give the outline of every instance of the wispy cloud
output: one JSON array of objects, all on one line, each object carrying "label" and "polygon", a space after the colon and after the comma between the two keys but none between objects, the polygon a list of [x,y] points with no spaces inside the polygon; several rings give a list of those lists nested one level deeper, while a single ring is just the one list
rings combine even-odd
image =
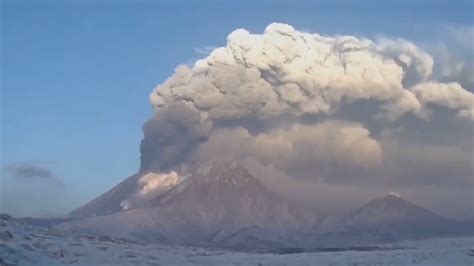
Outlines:
[{"label": "wispy cloud", "polygon": [[472,25],[446,25],[445,27],[447,31],[452,37],[455,42],[464,49],[471,52],[471,54],[474,50],[473,42],[474,34],[474,26]]},{"label": "wispy cloud", "polygon": [[12,174],[14,177],[19,178],[54,178],[54,175],[51,170],[48,169],[42,166],[29,164],[13,164],[15,165],[11,165],[7,166],[7,168],[8,172]]},{"label": "wispy cloud", "polygon": [[207,55],[211,52],[217,48],[219,48],[216,46],[204,46],[200,47],[195,47],[194,50],[197,54],[203,55]]},{"label": "wispy cloud", "polygon": [[4,170],[13,178],[21,180],[25,180],[29,179],[46,180],[52,181],[57,184],[64,185],[58,177],[54,173],[50,168],[50,165],[56,162],[15,162],[17,163],[12,163],[5,166]]}]

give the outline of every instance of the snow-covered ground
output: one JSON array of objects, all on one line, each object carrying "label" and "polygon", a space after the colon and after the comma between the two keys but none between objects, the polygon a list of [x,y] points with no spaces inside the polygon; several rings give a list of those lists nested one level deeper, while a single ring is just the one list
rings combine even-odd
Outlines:
[{"label": "snow-covered ground", "polygon": [[0,219],[0,265],[44,265],[48,266],[61,265],[85,265],[89,266],[98,265],[412,265],[474,265],[474,238],[457,238],[402,242],[395,245],[407,248],[381,251],[355,251],[288,254],[283,255],[273,254],[265,254],[243,253],[197,248],[146,244],[133,242],[120,238],[79,235],[67,235],[57,234],[35,227],[26,226],[10,221]]}]

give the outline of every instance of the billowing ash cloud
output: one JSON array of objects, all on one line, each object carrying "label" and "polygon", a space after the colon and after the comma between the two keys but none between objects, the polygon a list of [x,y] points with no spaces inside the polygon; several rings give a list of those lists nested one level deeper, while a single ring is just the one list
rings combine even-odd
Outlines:
[{"label": "billowing ash cloud", "polygon": [[[227,46],[214,49],[207,57],[197,61],[193,66],[179,66],[171,77],[155,88],[149,97],[156,115],[143,126],[145,136],[141,144],[141,170],[171,171],[188,164],[197,163],[215,156],[225,156],[245,160],[255,160],[264,165],[270,165],[289,176],[335,181],[358,177],[367,179],[371,176],[385,178],[397,175],[383,170],[387,165],[394,165],[395,156],[385,156],[383,140],[377,138],[378,132],[370,126],[377,125],[378,130],[403,124],[406,119],[414,123],[429,123],[435,119],[437,113],[452,112],[462,125],[474,119],[473,93],[456,82],[440,83],[433,78],[433,60],[430,55],[412,43],[402,39],[388,39],[372,40],[350,36],[326,36],[301,32],[288,25],[273,23],[266,28],[263,34],[253,34],[243,29],[236,30],[227,37]],[[363,121],[350,121],[346,118],[336,116],[338,111],[358,104],[375,106],[374,112]]]},{"label": "billowing ash cloud", "polygon": [[450,109],[459,110],[457,115],[474,121],[474,95],[470,92],[462,88],[460,84],[456,83],[446,83],[448,84],[433,82],[426,82],[414,86],[412,90],[421,102],[425,105],[433,104],[443,106]]},{"label": "billowing ash cloud", "polygon": [[144,124],[143,129],[145,135],[140,147],[141,151],[141,169],[162,169],[174,165],[178,162],[183,161],[190,147],[195,143],[207,138],[212,130],[213,125],[212,121],[202,119],[200,111],[193,106],[180,102],[176,102],[168,105],[160,109],[153,118]]},{"label": "billowing ash cloud", "polygon": [[311,125],[295,124],[287,128],[279,128],[255,135],[250,134],[248,130],[242,127],[216,129],[207,141],[197,147],[194,158],[200,163],[216,155],[220,157],[225,156],[238,159],[253,158],[265,164],[272,164],[294,176],[326,179],[330,177],[335,178],[343,176],[347,172],[363,174],[361,173],[375,169],[382,160],[381,146],[369,135],[369,131],[360,124],[344,121],[328,120],[319,124]]}]

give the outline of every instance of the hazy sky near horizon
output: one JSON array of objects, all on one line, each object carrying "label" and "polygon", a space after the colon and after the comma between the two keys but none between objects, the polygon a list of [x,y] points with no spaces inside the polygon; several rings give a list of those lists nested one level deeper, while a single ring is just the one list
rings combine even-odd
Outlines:
[{"label": "hazy sky near horizon", "polygon": [[[171,1],[86,1],[82,3],[70,1],[1,1],[1,156],[2,168],[0,212],[7,211],[17,215],[51,215],[66,212],[96,197],[139,169],[139,143],[143,136],[142,124],[154,114],[148,98],[153,88],[172,75],[179,64],[190,64],[203,57],[214,47],[225,46],[228,34],[241,27],[253,33],[262,33],[267,25],[273,22],[288,23],[300,31],[331,35],[351,35],[375,38],[382,36],[408,39],[435,56],[450,48],[469,51],[469,47],[460,49],[466,36],[472,36],[473,18],[473,1],[398,1],[391,3],[376,1],[312,1],[292,3],[263,1],[257,4],[247,1],[237,3],[182,1],[175,3]],[[470,151],[470,125],[456,125],[455,130],[445,133],[459,137],[459,145]],[[429,191],[417,198],[412,190],[408,195],[429,207],[438,206],[442,200],[429,200],[430,189],[421,188]],[[454,201],[436,210],[454,216],[462,216],[466,208],[448,210],[458,202]],[[438,193],[448,199],[456,194],[456,189]],[[472,66],[472,54],[459,54],[466,59]],[[441,126],[433,126],[434,131],[444,132]],[[431,137],[414,135],[414,140]],[[442,191],[443,180],[435,189]],[[463,191],[464,199],[469,200],[468,193]],[[39,206],[27,203],[37,201]],[[441,114],[451,121],[450,115]]]}]

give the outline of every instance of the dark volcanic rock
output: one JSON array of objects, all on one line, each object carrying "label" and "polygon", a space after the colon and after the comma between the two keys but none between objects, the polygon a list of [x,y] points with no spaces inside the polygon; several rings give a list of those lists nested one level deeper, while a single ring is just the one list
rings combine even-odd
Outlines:
[{"label": "dark volcanic rock", "polygon": [[0,234],[0,240],[3,241],[9,241],[13,239],[13,237],[14,237],[12,233],[8,231],[1,231]]}]

